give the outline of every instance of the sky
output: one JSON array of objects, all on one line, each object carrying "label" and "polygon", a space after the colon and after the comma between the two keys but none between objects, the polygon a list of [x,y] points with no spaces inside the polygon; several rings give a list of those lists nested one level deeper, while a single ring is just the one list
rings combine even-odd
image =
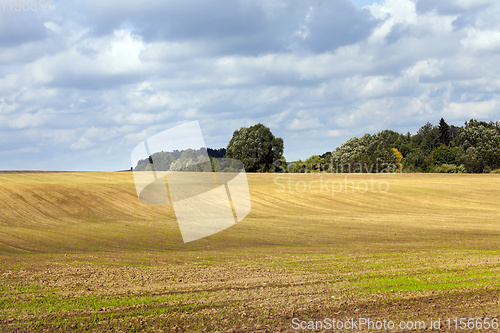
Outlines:
[{"label": "sky", "polygon": [[14,11],[0,3],[0,170],[72,170],[111,171],[129,169],[131,150],[148,137],[183,123],[198,120],[207,146],[213,148],[225,147],[236,129],[262,123],[284,140],[286,160],[292,161],[333,150],[351,137],[390,129],[403,133],[414,133],[426,122],[437,124],[442,116],[449,124],[460,125],[472,118],[480,120],[500,120],[500,3],[495,0],[329,0],[217,0],[152,0],[147,2],[120,0],[53,0],[53,11]]}]

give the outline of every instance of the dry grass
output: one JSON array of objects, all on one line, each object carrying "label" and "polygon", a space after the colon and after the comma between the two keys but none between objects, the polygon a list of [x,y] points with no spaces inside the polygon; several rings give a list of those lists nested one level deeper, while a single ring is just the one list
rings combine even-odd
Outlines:
[{"label": "dry grass", "polygon": [[[500,175],[427,174],[347,175],[347,182],[374,181],[375,186],[384,181],[390,185],[387,193],[351,190],[331,194],[331,181],[345,182],[345,175],[322,175],[322,182],[330,182],[329,192],[320,189],[320,175],[302,174],[288,175],[248,174],[252,200],[252,211],[246,219],[221,233],[184,245],[171,207],[147,206],[138,202],[131,173],[119,173],[26,173],[0,174],[0,326],[3,331],[88,331],[114,328],[118,331],[219,331],[291,330],[291,317],[323,319],[327,316],[338,318],[360,317],[406,319],[446,317],[494,317],[500,314],[498,276],[500,265]],[[295,185],[300,189],[314,181],[303,193],[297,193]]]}]

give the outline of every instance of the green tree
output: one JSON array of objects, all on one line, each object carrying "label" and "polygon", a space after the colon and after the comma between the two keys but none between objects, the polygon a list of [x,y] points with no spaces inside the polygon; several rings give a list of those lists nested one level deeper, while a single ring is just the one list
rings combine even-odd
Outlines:
[{"label": "green tree", "polygon": [[450,141],[451,141],[450,134],[450,127],[442,117],[439,122],[439,127],[440,139],[443,145],[449,145]]},{"label": "green tree", "polygon": [[292,173],[303,173],[307,172],[307,164],[300,159],[297,161],[293,162],[293,164],[291,170]]},{"label": "green tree", "polygon": [[426,136],[426,135],[430,133],[430,131],[435,127],[429,122],[428,121],[425,125],[421,126],[419,130],[417,132],[417,136],[421,137],[422,138]]},{"label": "green tree", "polygon": [[367,151],[368,158],[368,162],[365,167],[371,168],[371,172],[395,172],[397,168],[398,161],[391,147],[388,143],[376,138],[370,144]]},{"label": "green tree", "polygon": [[431,125],[428,121],[428,123],[421,127],[417,133],[417,137],[421,137],[421,141],[419,144],[419,146],[426,155],[431,154],[429,153],[440,145],[440,136],[439,127]]},{"label": "green tree", "polygon": [[432,163],[430,158],[424,154],[424,152],[419,148],[418,148],[403,156],[402,164],[404,165],[405,171],[416,172],[425,172],[429,171]]},{"label": "green tree", "polygon": [[348,140],[340,146],[341,147],[332,152],[332,163],[335,164],[339,172],[352,172],[355,164],[367,163],[368,161],[367,151],[373,137],[369,134],[365,134],[362,138],[354,137]]},{"label": "green tree", "polygon": [[458,135],[461,128],[461,127],[456,126],[452,125],[450,125],[450,139],[452,143]]},{"label": "green tree", "polygon": [[415,151],[416,147],[410,142],[408,143],[402,144],[398,149],[403,156],[405,156],[411,153],[411,152]]},{"label": "green tree", "polygon": [[431,156],[433,163],[437,166],[439,166],[443,164],[455,164],[456,158],[454,149],[444,144],[442,145],[431,152]]},{"label": "green tree", "polygon": [[274,172],[284,172],[282,173],[288,172],[290,171],[288,165],[288,164],[284,156],[282,156],[278,159],[274,160],[273,164],[274,164],[275,169]]},{"label": "green tree", "polygon": [[459,162],[464,165],[467,171],[473,173],[482,173],[484,169],[485,166],[483,161],[478,157],[478,155],[477,151],[475,147],[471,146],[465,150],[463,154],[461,154],[459,158]]},{"label": "green tree", "polygon": [[274,162],[281,159],[283,155],[284,147],[283,139],[275,137],[269,128],[259,123],[248,128],[242,127],[238,130],[234,131],[233,135],[226,149],[226,157],[240,160],[243,164],[247,172],[273,172],[278,170]]},{"label": "green tree", "polygon": [[326,163],[324,158],[322,158],[318,155],[314,155],[310,157],[305,161],[305,162],[307,169],[308,172],[317,172],[328,171],[325,165]]},{"label": "green tree", "polygon": [[402,144],[407,141],[406,137],[393,131],[385,130],[375,135],[365,134],[362,138],[354,137],[348,140],[332,153],[332,162],[335,166],[338,172],[383,172],[387,171],[394,172],[397,168],[397,159],[392,149],[395,145]]},{"label": "green tree", "polygon": [[374,135],[373,139],[381,141],[389,148],[395,148],[400,149],[402,145],[406,144],[409,140],[407,136],[391,130],[384,130]]},{"label": "green tree", "polygon": [[500,135],[495,127],[479,122],[474,123],[472,119],[471,121],[465,128],[461,130],[455,141],[462,147],[464,152],[460,153],[460,159],[467,169],[468,172],[482,173],[485,167],[491,169],[496,169],[500,167]]}]

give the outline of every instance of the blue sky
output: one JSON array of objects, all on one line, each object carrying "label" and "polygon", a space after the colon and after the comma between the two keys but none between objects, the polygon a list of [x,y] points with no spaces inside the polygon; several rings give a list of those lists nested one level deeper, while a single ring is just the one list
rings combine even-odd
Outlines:
[{"label": "blue sky", "polygon": [[375,3],[377,4],[381,1],[365,0],[356,0],[352,1],[359,7],[362,8],[364,6],[369,5],[373,5]]},{"label": "blue sky", "polygon": [[113,171],[129,168],[131,149],[148,137],[182,123],[199,120],[208,147],[225,147],[236,129],[262,122],[284,140],[287,161],[333,150],[349,138],[386,129],[414,133],[426,122],[436,123],[443,116],[449,124],[461,125],[468,119],[500,120],[500,4],[494,0],[388,0],[375,2],[361,0],[305,1],[271,0],[167,1],[69,1],[54,1],[55,10],[48,12],[0,11],[0,169],[89,170]]}]

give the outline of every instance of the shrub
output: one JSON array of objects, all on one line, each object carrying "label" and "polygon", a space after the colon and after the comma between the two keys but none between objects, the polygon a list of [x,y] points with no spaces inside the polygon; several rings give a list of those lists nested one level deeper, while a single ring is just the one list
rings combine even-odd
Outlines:
[{"label": "shrub", "polygon": [[466,171],[464,165],[457,166],[453,164],[444,164],[442,165],[437,167],[433,169],[433,172],[438,173],[465,173]]}]

